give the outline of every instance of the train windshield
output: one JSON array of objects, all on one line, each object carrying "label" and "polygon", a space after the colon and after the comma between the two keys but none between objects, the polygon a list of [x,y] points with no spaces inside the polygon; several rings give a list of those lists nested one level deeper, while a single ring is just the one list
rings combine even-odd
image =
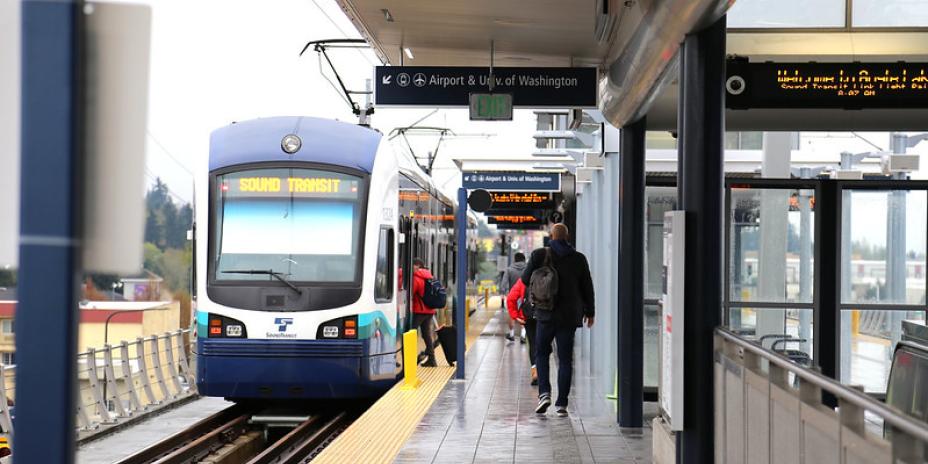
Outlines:
[{"label": "train windshield", "polygon": [[293,168],[269,168],[240,171],[217,176],[215,198],[219,200],[214,209],[214,265],[216,281],[278,280],[275,274],[289,282],[337,283],[355,281],[360,251],[359,241],[362,211],[362,178],[353,175],[321,170]]}]

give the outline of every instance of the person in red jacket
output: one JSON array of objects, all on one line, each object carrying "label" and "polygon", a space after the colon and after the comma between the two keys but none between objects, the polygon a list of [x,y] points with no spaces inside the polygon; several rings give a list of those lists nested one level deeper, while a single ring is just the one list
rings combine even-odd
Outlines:
[{"label": "person in red jacket", "polygon": [[425,268],[423,260],[416,257],[413,261],[413,282],[412,286],[413,292],[412,304],[413,320],[413,327],[418,329],[425,343],[425,351],[427,358],[426,362],[422,365],[428,367],[433,367],[437,366],[434,351],[433,342],[434,336],[432,332],[432,319],[435,313],[435,310],[426,306],[423,301],[426,281],[433,278],[431,272]]},{"label": "person in red jacket", "polygon": [[524,300],[526,296],[525,293],[526,288],[521,279],[517,279],[516,282],[508,294],[506,302],[508,311],[511,319],[516,321],[523,325],[525,329],[528,341],[528,353],[531,366],[531,385],[538,385],[537,372],[535,362],[535,340],[536,324],[535,319],[526,315],[523,310],[523,304],[527,304]]}]

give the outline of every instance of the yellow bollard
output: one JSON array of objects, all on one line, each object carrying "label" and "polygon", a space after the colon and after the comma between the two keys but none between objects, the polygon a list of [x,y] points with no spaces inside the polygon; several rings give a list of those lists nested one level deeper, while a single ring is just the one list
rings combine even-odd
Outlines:
[{"label": "yellow bollard", "polygon": [[421,384],[421,380],[417,377],[418,357],[418,337],[417,330],[413,329],[408,331],[403,334],[404,357],[404,383],[401,387],[402,390],[414,390]]},{"label": "yellow bollard", "polygon": [[851,332],[855,335],[859,334],[860,318],[860,310],[852,310],[851,313]]},{"label": "yellow bollard", "polygon": [[470,312],[469,307],[469,300],[466,300],[465,307],[465,332],[466,334],[469,328],[469,316]]}]

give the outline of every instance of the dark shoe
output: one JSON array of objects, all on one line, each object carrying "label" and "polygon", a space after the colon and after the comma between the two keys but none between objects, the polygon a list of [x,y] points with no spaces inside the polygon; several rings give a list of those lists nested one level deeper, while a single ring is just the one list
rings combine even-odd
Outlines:
[{"label": "dark shoe", "polygon": [[424,367],[437,367],[437,364],[435,358],[429,358],[425,363],[421,364]]},{"label": "dark shoe", "polygon": [[526,339],[525,337],[521,337],[520,339],[520,343],[522,344],[526,344]]},{"label": "dark shoe", "polygon": [[539,401],[534,411],[538,414],[544,414],[548,408],[551,404],[551,400],[549,395],[544,394],[539,397]]},{"label": "dark shoe", "polygon": [[566,417],[568,416],[568,412],[566,406],[558,406],[556,410],[557,416],[560,417]]},{"label": "dark shoe", "polygon": [[508,334],[504,337],[509,341],[514,341],[514,338],[512,334]]},{"label": "dark shoe", "polygon": [[417,364],[423,364],[428,358],[427,354],[424,352],[420,352],[418,355],[417,360]]},{"label": "dark shoe", "polygon": [[537,386],[538,382],[537,369],[533,366],[531,369],[531,385],[533,386]]}]

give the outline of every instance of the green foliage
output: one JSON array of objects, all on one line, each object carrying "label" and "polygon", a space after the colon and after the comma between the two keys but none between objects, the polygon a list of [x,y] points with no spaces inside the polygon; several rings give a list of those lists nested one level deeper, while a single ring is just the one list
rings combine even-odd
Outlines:
[{"label": "green foliage", "polygon": [[0,270],[0,287],[15,287],[17,280],[17,274],[15,270]]},{"label": "green foliage", "polygon": [[146,195],[146,210],[145,241],[155,244],[160,250],[164,251],[170,248],[184,248],[186,241],[186,233],[192,227],[193,213],[192,207],[188,204],[178,206],[171,198],[169,188],[159,178]]},{"label": "green foliage", "polygon": [[191,283],[192,265],[192,251],[186,237],[187,231],[192,228],[193,210],[190,204],[177,205],[171,197],[169,187],[157,178],[155,184],[146,195],[146,207],[147,211],[145,229],[144,264],[145,269],[164,278],[164,286],[172,292],[189,291]]}]

